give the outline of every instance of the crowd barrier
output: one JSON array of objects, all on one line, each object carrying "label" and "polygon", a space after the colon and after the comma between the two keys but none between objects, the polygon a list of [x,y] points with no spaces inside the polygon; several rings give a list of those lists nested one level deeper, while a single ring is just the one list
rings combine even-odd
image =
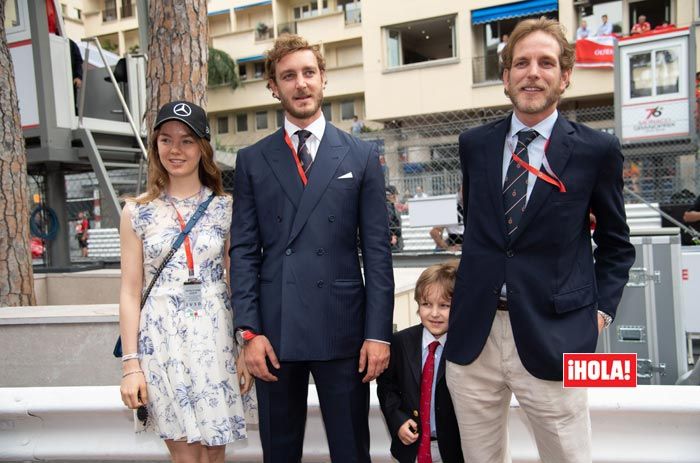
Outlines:
[{"label": "crowd barrier", "polygon": [[[133,414],[122,405],[117,386],[89,387],[0,388],[0,461],[159,461],[169,459],[163,442],[153,434],[133,434]],[[632,389],[589,389],[593,436],[594,463],[700,463],[700,386],[645,386]],[[316,391],[312,384],[309,391],[309,406],[303,462],[330,462]],[[513,463],[537,462],[537,451],[523,413],[514,398],[511,403],[509,430]],[[379,463],[392,461],[389,453],[390,439],[379,408],[375,389],[372,385],[370,420],[372,462]],[[227,462],[262,462],[262,453],[257,428],[249,429],[249,440],[243,444],[227,448]]]}]

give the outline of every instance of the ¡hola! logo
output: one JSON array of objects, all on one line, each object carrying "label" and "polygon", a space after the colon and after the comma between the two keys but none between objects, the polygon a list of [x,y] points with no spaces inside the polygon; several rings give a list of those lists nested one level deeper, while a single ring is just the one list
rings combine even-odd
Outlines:
[{"label": "\u00a1hola! logo", "polygon": [[563,387],[567,388],[590,387],[637,387],[637,353],[589,353],[585,354],[565,353],[563,357]]}]

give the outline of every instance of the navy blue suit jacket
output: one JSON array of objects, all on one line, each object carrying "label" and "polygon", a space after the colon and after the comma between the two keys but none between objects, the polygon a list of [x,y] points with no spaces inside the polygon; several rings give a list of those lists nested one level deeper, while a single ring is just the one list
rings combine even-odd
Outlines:
[{"label": "navy blue suit jacket", "polygon": [[[546,155],[551,168],[566,186],[566,193],[541,180],[537,180],[518,228],[507,240],[502,195],[502,169],[505,138],[510,126],[510,117],[461,133],[459,140],[459,150],[464,180],[464,239],[450,316],[450,333],[444,353],[448,361],[467,365],[475,360],[483,349],[493,322],[502,285],[506,282],[509,312],[514,338],[521,361],[529,372],[540,379],[562,380],[562,354],[566,352],[594,352],[598,336],[597,309],[614,316],[635,255],[625,218],[622,171],[623,159],[618,141],[614,136],[571,122],[559,116],[552,133]],[[592,249],[589,222],[589,208],[596,215],[597,223],[593,237],[597,250]]]},{"label": "navy blue suit jacket", "polygon": [[[383,176],[375,146],[343,133],[328,122],[309,175],[309,182],[304,189],[289,147],[285,144],[283,128],[237,154],[233,212],[231,231],[231,285],[236,327],[247,327],[268,337],[278,357],[284,361],[329,360],[357,356],[364,339],[389,341],[392,333],[394,287]],[[358,232],[360,239],[365,273],[363,281],[358,254]]]}]

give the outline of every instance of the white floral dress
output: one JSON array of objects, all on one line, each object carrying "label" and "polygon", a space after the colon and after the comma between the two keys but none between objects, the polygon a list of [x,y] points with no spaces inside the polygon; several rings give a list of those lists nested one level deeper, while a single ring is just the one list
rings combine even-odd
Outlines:
[{"label": "white floral dress", "polygon": [[[149,416],[146,430],[156,431],[161,438],[201,443],[210,446],[227,444],[247,438],[246,417],[254,417],[257,407],[254,392],[241,397],[234,358],[233,315],[224,272],[224,247],[229,234],[232,210],[231,196],[215,196],[204,214],[189,234],[196,277],[201,280],[203,309],[195,313],[185,307],[183,283],[189,278],[184,242],[166,266],[155,284],[141,313],[138,342],[140,361],[147,383]],[[163,196],[146,204],[127,203],[132,220],[132,227],[143,243],[144,289],[149,283],[180,231],[176,208],[186,223],[202,201],[212,192],[205,188],[199,195],[183,200]]]}]

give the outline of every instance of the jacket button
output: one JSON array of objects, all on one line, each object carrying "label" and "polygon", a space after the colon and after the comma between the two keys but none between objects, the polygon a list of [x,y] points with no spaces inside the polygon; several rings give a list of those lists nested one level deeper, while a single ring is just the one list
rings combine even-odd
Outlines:
[{"label": "jacket button", "polygon": [[286,248],[285,255],[288,256],[292,255],[293,251],[291,248],[288,248],[287,250]]},{"label": "jacket button", "polygon": [[316,284],[318,288],[322,288],[324,285],[325,284],[323,280],[319,280]]},{"label": "jacket button", "polygon": [[506,252],[506,256],[509,258],[510,258],[514,256],[514,253],[512,249],[508,249]]},{"label": "jacket button", "polygon": [[316,252],[318,256],[323,256],[325,254],[325,250],[323,248],[319,248]]},{"label": "jacket button", "polygon": [[418,417],[419,415],[419,414],[417,410],[413,410],[413,415],[414,417]]},{"label": "jacket button", "polygon": [[279,224],[280,222],[281,224],[282,220],[281,216],[276,216],[276,220]]},{"label": "jacket button", "polygon": [[330,222],[334,222],[335,220],[335,216],[333,215],[329,215],[328,217],[328,221]]}]

